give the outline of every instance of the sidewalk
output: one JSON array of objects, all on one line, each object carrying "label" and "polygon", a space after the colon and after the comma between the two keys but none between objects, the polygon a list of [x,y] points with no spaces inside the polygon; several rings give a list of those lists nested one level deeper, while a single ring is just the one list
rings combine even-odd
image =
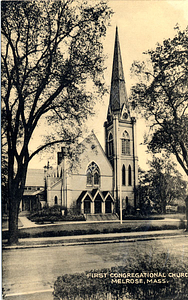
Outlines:
[{"label": "sidewalk", "polygon": [[41,226],[37,224],[36,224],[28,219],[26,216],[19,216],[19,220],[20,220],[22,224],[23,225],[18,227],[20,228],[31,228]]},{"label": "sidewalk", "polygon": [[[61,221],[53,223],[39,224],[37,224],[31,221],[26,217],[24,216],[20,216],[19,218],[22,224],[23,225],[18,228],[28,228],[41,227],[54,226],[68,224],[77,224],[100,223],[120,223],[120,220],[110,220],[92,221]],[[137,222],[143,222],[143,223],[147,221],[158,221],[157,219],[155,220],[156,219],[151,220],[149,219],[147,220],[125,220],[121,221],[124,223]],[[159,221],[163,223],[167,222],[165,221],[172,222],[180,222],[180,220],[179,219],[175,219],[166,218],[159,220]]]},{"label": "sidewalk", "polygon": [[149,240],[166,239],[174,238],[187,237],[188,239],[188,232],[186,232],[182,229],[178,230],[161,230],[157,231],[139,232],[114,233],[100,234],[85,235],[71,236],[53,237],[35,238],[29,238],[19,239],[19,244],[13,246],[9,246],[5,244],[3,245],[3,249],[6,250],[20,249],[35,248],[49,247],[83,245],[92,244],[109,243],[132,242]]}]

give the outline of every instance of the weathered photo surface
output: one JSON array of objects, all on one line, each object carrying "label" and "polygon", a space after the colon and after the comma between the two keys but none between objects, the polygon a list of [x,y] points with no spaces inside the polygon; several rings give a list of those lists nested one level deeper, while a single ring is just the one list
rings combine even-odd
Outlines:
[{"label": "weathered photo surface", "polygon": [[153,1],[140,0],[108,1],[57,0],[47,1],[1,1],[1,8],[1,89],[2,103],[1,114],[2,150],[1,155],[2,191],[2,299],[50,299],[102,299],[147,300],[188,299],[188,241],[187,237],[188,199],[188,48],[188,1],[165,0]]}]

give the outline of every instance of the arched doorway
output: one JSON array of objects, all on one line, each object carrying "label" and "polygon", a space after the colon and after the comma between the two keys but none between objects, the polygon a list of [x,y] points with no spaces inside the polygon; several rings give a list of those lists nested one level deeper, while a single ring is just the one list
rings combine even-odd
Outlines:
[{"label": "arched doorway", "polygon": [[91,200],[89,196],[87,195],[84,201],[84,213],[86,214],[90,214],[91,212]]},{"label": "arched doorway", "polygon": [[110,196],[108,196],[105,202],[105,213],[112,213],[112,200]]},{"label": "arched doorway", "polygon": [[100,195],[101,194],[98,194],[95,199],[94,206],[95,210],[95,214],[101,213],[102,211],[102,199]]}]

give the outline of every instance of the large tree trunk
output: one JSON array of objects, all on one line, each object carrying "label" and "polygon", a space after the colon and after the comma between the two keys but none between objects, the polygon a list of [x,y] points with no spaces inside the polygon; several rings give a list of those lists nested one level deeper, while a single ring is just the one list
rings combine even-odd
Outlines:
[{"label": "large tree trunk", "polygon": [[21,164],[16,172],[16,174],[11,174],[11,169],[14,170],[12,169],[14,168],[10,168],[10,173],[8,186],[9,202],[9,237],[8,241],[10,245],[18,243],[18,218],[20,202],[21,202],[23,195],[26,177],[27,171],[28,163],[24,163],[26,164]]},{"label": "large tree trunk", "polygon": [[16,195],[11,195],[11,191],[10,193],[9,202],[9,239],[8,241],[10,245],[18,243],[18,220],[19,208],[19,204],[20,202],[18,198],[16,198]]},{"label": "large tree trunk", "polygon": [[166,204],[167,206],[166,201],[167,200],[163,200],[161,206],[163,215],[164,214],[166,214]]}]

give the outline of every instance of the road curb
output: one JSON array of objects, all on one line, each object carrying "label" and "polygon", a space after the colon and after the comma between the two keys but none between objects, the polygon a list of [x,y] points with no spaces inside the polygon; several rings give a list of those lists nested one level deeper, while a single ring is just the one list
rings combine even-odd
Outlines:
[{"label": "road curb", "polygon": [[77,239],[73,240],[75,241],[69,240],[63,240],[56,241],[56,243],[53,242],[44,244],[38,244],[24,245],[4,246],[1,248],[4,250],[8,250],[25,249],[29,249],[34,248],[32,249],[39,248],[55,247],[64,246],[79,246],[83,245],[100,244],[116,243],[129,242],[133,242],[146,241],[153,240],[168,239],[173,238],[188,237],[188,235],[184,234],[178,234],[165,236],[161,234],[162,235],[156,236],[152,235],[147,237],[141,237],[137,236],[129,238],[130,237],[104,238],[94,238],[86,239],[81,241]]}]

